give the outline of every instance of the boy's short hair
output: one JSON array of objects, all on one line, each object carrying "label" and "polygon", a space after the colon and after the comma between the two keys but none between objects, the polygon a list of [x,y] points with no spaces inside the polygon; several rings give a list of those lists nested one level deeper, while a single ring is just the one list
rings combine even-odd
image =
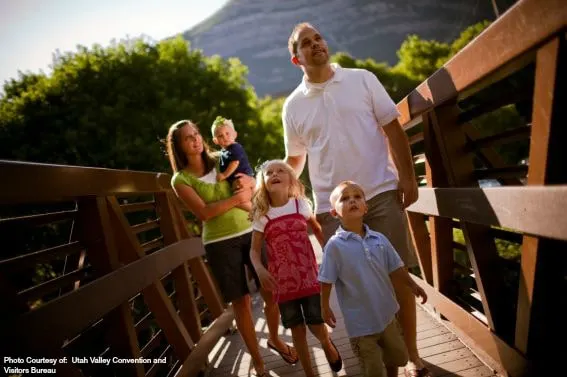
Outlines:
[{"label": "boy's short hair", "polygon": [[316,30],[316,28],[311,24],[307,22],[303,22],[296,25],[295,26],[288,40],[288,49],[292,57],[296,55],[297,53],[298,42],[296,39],[296,34],[297,34],[304,28],[308,27]]},{"label": "boy's short hair", "polygon": [[235,128],[233,123],[231,119],[227,119],[221,116],[217,116],[215,120],[212,125],[211,130],[213,136],[215,136],[215,132],[217,128],[224,126],[228,126],[232,128],[234,130]]},{"label": "boy's short hair", "polygon": [[330,196],[330,200],[331,208],[335,210],[335,204],[344,188],[351,186],[356,188],[360,190],[362,193],[364,200],[365,196],[363,188],[358,184],[353,181],[347,180],[339,183],[333,190]]}]

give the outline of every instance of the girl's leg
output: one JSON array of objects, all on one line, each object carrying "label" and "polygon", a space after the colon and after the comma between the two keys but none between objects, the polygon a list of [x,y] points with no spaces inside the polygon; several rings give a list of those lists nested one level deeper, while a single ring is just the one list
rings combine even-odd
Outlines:
[{"label": "girl's leg", "polygon": [[329,362],[332,363],[337,362],[340,356],[338,351],[332,343],[325,324],[312,324],[308,325],[311,332],[320,342],[323,349],[328,358]]},{"label": "girl's leg", "polygon": [[340,358],[338,351],[332,343],[328,332],[321,315],[320,295],[317,294],[303,299],[302,302],[302,306],[306,321],[312,334],[319,340],[327,358],[330,364],[336,363]]},{"label": "girl's leg", "polygon": [[293,343],[297,351],[298,356],[305,373],[306,377],[314,377],[315,375],[312,366],[307,342],[306,329],[305,325],[301,324],[291,328]]},{"label": "girl's leg", "polygon": [[264,373],[265,369],[263,360],[260,354],[259,348],[252,316],[251,303],[249,294],[242,297],[231,301],[233,309],[237,328],[247,348],[251,355],[255,369],[258,374]]},{"label": "girl's leg", "polygon": [[268,342],[276,348],[287,360],[287,362],[293,363],[297,361],[297,352],[293,347],[289,347],[279,336],[278,332],[280,321],[280,311],[278,306],[274,300],[272,293],[263,289],[259,289],[264,301],[264,311],[267,323],[269,334]]}]

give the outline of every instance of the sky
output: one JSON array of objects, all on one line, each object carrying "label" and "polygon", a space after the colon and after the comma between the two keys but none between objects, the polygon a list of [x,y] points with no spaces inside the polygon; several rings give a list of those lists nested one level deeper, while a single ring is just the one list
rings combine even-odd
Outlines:
[{"label": "sky", "polygon": [[58,49],[62,51],[74,51],[77,45],[91,46],[96,43],[106,46],[113,39],[119,40],[123,38],[145,35],[155,40],[159,40],[185,31],[213,14],[225,4],[228,0],[0,0],[0,87],[7,79],[18,77],[18,70],[37,72],[41,70],[47,73],[52,60],[52,53]]}]

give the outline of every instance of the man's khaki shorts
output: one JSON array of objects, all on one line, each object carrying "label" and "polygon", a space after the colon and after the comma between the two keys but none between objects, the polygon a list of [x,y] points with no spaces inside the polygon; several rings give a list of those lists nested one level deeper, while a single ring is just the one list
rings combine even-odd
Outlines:
[{"label": "man's khaki shorts", "polygon": [[[368,211],[364,218],[364,223],[368,225],[370,229],[384,234],[392,244],[407,268],[411,268],[418,265],[415,249],[409,230],[406,214],[402,207],[397,190],[391,190],[379,194],[368,200],[367,199]],[[322,227],[325,244],[336,231],[340,223],[338,219],[333,217],[328,212],[316,215],[318,221]]]}]

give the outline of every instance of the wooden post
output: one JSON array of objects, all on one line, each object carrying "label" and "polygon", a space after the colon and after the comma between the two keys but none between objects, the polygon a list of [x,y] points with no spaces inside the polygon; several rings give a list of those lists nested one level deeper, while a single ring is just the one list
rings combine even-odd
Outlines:
[{"label": "wooden post", "polygon": [[[193,277],[197,283],[206,303],[214,319],[215,318],[219,317],[225,310],[224,304],[215,282],[202,258],[193,258],[187,262]],[[175,206],[175,219],[178,229],[182,238],[189,238],[190,236],[186,222],[179,206]],[[172,195],[171,200],[174,204],[175,202]]]},{"label": "wooden post", "polygon": [[[521,272],[519,285],[515,345],[532,363],[532,374],[539,375],[547,370],[554,370],[553,365],[562,361],[567,353],[567,347],[564,340],[567,335],[567,316],[565,311],[567,307],[567,243],[525,235],[522,244]],[[565,81],[566,47],[565,34],[560,34],[537,51],[536,66],[528,176],[528,185],[567,184],[567,171],[564,160],[567,136],[565,104],[560,102],[560,93],[566,89]],[[556,345],[550,346],[554,341]]]},{"label": "wooden post", "polygon": [[[440,292],[446,295],[450,292],[450,284],[454,277],[453,272],[453,263],[454,265],[453,249],[452,219],[430,216],[429,219],[429,229],[431,244],[432,278],[434,287]],[[424,128],[424,137],[426,156],[426,178],[428,187],[448,187],[445,170],[434,131],[430,114],[423,114]]]},{"label": "wooden post", "polygon": [[[175,309],[161,281],[157,280],[142,291],[145,302],[154,315],[157,323],[162,330],[173,349],[176,355],[180,360],[184,360],[190,354],[193,343],[185,326]],[[144,253],[125,216],[121,211],[119,203],[115,197],[107,197],[106,199],[109,210],[111,224],[115,232],[116,243],[120,251],[119,257],[123,263],[128,264],[144,257]]]},{"label": "wooden post", "polygon": [[[100,197],[88,197],[79,199],[78,206],[78,215],[77,222],[79,238],[88,251],[88,257],[94,268],[95,274],[100,277],[120,267],[114,236],[114,232],[111,226],[105,199]],[[117,357],[128,358],[137,358],[141,356],[136,333],[130,308],[126,301],[106,315],[103,319],[108,325],[105,335],[108,341]],[[144,377],[144,364],[121,364],[120,369],[128,376]]]},{"label": "wooden post", "polygon": [[416,249],[420,269],[423,275],[422,277],[428,284],[433,285],[432,259],[431,246],[431,241],[425,222],[425,218],[422,214],[407,211],[406,213],[411,236]]},{"label": "wooden post", "polygon": [[[181,317],[191,336],[194,343],[198,342],[202,335],[201,321],[194,294],[194,288],[191,282],[186,262],[171,272],[174,282],[176,293],[176,298]],[[160,226],[162,234],[164,238],[164,245],[170,245],[182,239],[174,218],[175,210],[174,203],[166,192],[155,193],[156,211],[160,219]]]},{"label": "wooden post", "polygon": [[[501,302],[502,283],[499,268],[500,264],[494,240],[491,236],[489,227],[470,223],[462,222],[461,227],[466,243],[468,255],[475,275],[475,280],[482,299],[483,308],[490,328],[501,334],[511,333],[514,313],[509,311],[511,315],[507,315]],[[453,187],[479,187],[472,174],[474,169],[472,154],[465,153],[467,140],[462,125],[458,124],[459,109],[456,105],[456,99],[434,109],[430,115],[431,126],[433,127],[440,155],[445,168],[447,183]]]}]

